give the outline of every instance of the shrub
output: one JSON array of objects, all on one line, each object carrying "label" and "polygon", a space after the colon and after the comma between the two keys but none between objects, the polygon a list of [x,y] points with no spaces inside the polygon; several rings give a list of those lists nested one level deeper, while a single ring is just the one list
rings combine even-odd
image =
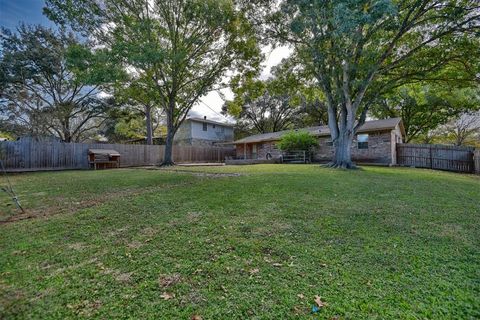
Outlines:
[{"label": "shrub", "polygon": [[306,131],[292,131],[282,136],[281,140],[279,142],[278,146],[281,150],[286,151],[302,150],[306,151],[310,151],[315,148],[318,144],[317,138]]}]

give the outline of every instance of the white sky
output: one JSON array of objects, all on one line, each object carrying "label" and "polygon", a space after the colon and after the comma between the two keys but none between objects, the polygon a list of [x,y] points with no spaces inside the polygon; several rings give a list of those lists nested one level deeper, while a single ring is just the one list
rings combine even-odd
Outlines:
[{"label": "white sky", "polygon": [[[224,104],[224,101],[216,91],[213,91],[201,98],[201,102],[194,106],[189,113],[189,116],[196,117],[200,117],[207,116],[208,119],[219,121],[234,122],[232,118],[223,116],[220,114],[222,105]],[[271,75],[271,68],[279,64],[283,59],[288,57],[291,53],[292,49],[285,47],[278,47],[272,50],[272,47],[266,47],[263,51],[266,57],[265,61],[262,65],[264,68],[260,76],[263,79],[268,79]],[[222,89],[222,93],[225,95],[226,99],[233,99],[233,92],[229,89]]]}]

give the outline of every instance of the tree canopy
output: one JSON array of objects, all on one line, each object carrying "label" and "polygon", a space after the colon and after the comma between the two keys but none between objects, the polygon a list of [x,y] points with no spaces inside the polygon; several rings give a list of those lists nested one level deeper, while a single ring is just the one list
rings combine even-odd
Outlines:
[{"label": "tree canopy", "polygon": [[17,134],[21,133],[33,135],[54,135],[67,142],[80,141],[88,136],[91,130],[99,128],[104,120],[104,113],[108,105],[105,100],[98,98],[98,87],[90,84],[90,77],[88,73],[74,74],[67,58],[69,47],[86,47],[73,34],[61,29],[57,31],[40,26],[33,26],[21,25],[16,32],[5,29],[1,30],[0,39],[2,50],[0,54],[0,106],[3,116],[4,127],[13,129]]},{"label": "tree canopy", "polygon": [[457,50],[452,50],[459,41],[469,46],[477,40],[480,23],[480,14],[478,1],[472,0],[452,1],[411,0],[405,1],[383,0],[379,1],[363,0],[316,1],[284,0],[278,6],[274,6],[267,18],[266,34],[274,41],[292,45],[301,59],[301,64],[316,79],[318,86],[324,94],[328,108],[329,125],[335,148],[335,155],[332,163],[334,167],[353,167],[350,149],[356,130],[364,121],[371,105],[385,89],[389,89],[421,79],[426,79],[433,73],[443,68],[448,61],[452,61],[458,54]]},{"label": "tree canopy", "polygon": [[248,69],[250,64],[255,64],[260,54],[254,35],[238,4],[228,0],[184,0],[140,1],[110,0],[101,1],[91,0],[47,0],[46,14],[59,24],[68,24],[74,29],[93,38],[120,63],[119,67],[130,70],[129,74],[132,79],[142,78],[145,89],[151,97],[156,96],[154,104],[164,110],[167,124],[167,133],[164,165],[172,164],[172,145],[174,135],[194,104],[198,102],[200,97],[222,86],[222,79],[228,71]]},{"label": "tree canopy", "polygon": [[457,88],[441,85],[430,85],[412,84],[400,87],[387,94],[382,95],[372,107],[371,110],[372,115],[379,118],[400,117],[403,121],[406,133],[405,142],[411,142],[420,139],[436,128],[447,123],[461,114],[466,112],[478,110],[480,107],[480,100],[479,89],[471,87]]}]

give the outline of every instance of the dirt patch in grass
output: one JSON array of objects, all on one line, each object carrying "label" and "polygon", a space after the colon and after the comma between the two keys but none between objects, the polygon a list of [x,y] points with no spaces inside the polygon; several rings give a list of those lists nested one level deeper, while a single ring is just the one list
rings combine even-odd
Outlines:
[{"label": "dirt patch in grass", "polygon": [[67,304],[67,308],[72,310],[73,312],[79,316],[86,317],[91,317],[95,315],[98,309],[102,306],[102,302],[99,300],[84,300],[77,303],[71,304]]},{"label": "dirt patch in grass", "polygon": [[[187,182],[178,184],[142,189],[126,189],[117,191],[107,192],[97,196],[80,200],[67,199],[63,197],[55,197],[49,200],[49,204],[38,208],[32,209],[24,208],[26,213],[12,215],[0,221],[0,225],[28,219],[47,217],[60,214],[70,214],[75,213],[81,210],[97,206],[108,202],[127,197],[134,197],[146,193],[153,192],[156,190],[165,190],[183,187],[194,184],[194,182]],[[99,216],[98,219],[102,219],[104,217]]]},{"label": "dirt patch in grass", "polygon": [[168,274],[170,275],[163,274],[159,276],[158,282],[160,287],[166,289],[164,288],[168,288],[180,282],[181,280],[181,275],[177,273],[173,273],[175,274]]},{"label": "dirt patch in grass", "polygon": [[160,167],[142,167],[137,169],[150,170],[159,170],[169,172],[179,173],[183,174],[187,174],[199,177],[215,178],[232,177],[238,177],[243,176],[246,174],[236,173],[216,173],[200,171],[196,171],[185,169],[166,168]]},{"label": "dirt patch in grass", "polygon": [[70,249],[78,251],[82,250],[86,248],[86,245],[83,243],[71,243],[73,244],[69,244],[68,247]]}]

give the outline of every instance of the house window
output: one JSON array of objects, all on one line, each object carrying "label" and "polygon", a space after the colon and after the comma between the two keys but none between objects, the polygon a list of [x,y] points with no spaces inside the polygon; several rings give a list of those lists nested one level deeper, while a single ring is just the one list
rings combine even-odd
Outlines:
[{"label": "house window", "polygon": [[225,129],[224,127],[221,127],[221,132],[224,133]]},{"label": "house window", "polygon": [[208,124],[207,123],[203,123],[203,131],[207,131],[208,127]]},{"label": "house window", "polygon": [[216,127],[216,125],[214,124],[212,126],[214,130]]},{"label": "house window", "polygon": [[368,149],[368,141],[369,135],[367,134],[358,134],[357,137],[358,149]]}]

